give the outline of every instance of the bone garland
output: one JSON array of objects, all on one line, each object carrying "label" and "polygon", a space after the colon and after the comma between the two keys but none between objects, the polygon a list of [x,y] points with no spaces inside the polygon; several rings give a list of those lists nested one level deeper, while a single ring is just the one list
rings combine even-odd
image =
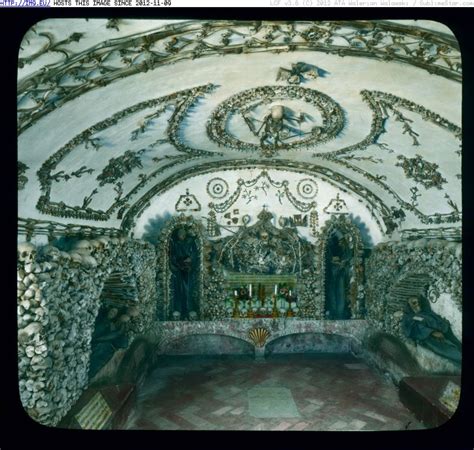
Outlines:
[{"label": "bone garland", "polygon": [[18,168],[18,190],[22,190],[25,186],[28,181],[28,178],[24,175],[25,173],[29,168],[30,167],[20,161],[19,160],[17,164]]},{"label": "bone garland", "polygon": [[[432,73],[458,81],[462,80],[460,52],[455,38],[447,37],[428,31],[392,23],[360,21],[317,22],[301,21],[283,25],[277,24],[267,24],[273,31],[264,39],[259,38],[260,25],[256,26],[254,21],[230,21],[205,22],[195,21],[169,25],[144,33],[103,42],[82,53],[73,55],[68,53],[68,65],[61,61],[44,66],[41,70],[21,80],[18,86],[19,117],[18,128],[20,133],[36,122],[39,118],[55,109],[62,104],[97,87],[105,86],[124,77],[151,70],[164,64],[171,64],[180,60],[214,54],[245,53],[268,51],[312,51],[373,58],[381,60],[394,60],[420,67]],[[223,32],[220,45],[208,43],[202,36],[204,29],[207,37]],[[61,80],[70,76],[77,80],[76,84],[69,86],[61,86]],[[112,66],[108,61],[117,52],[123,57]],[[21,108],[22,100],[29,101],[35,106]],[[33,60],[25,60],[20,53],[19,65],[27,64]],[[56,44],[51,36],[48,50]],[[81,37],[78,33],[72,33],[73,41]],[[234,44],[232,36],[239,36],[239,41]],[[192,50],[192,42],[200,48]],[[187,34],[186,41],[179,35]]]},{"label": "bone garland", "polygon": [[[266,180],[274,187],[282,190],[282,191],[290,203],[297,209],[302,212],[307,212],[316,206],[316,202],[315,201],[308,203],[298,200],[291,192],[288,186],[288,181],[284,180],[280,182],[276,181],[271,178],[266,170],[264,170],[256,177],[247,181],[242,178],[237,180],[237,187],[227,200],[221,203],[210,203],[210,208],[219,213],[222,213],[228,210],[242,195],[243,199],[246,196],[250,198],[251,192],[244,188],[252,188],[257,189],[256,185],[260,179]],[[317,187],[316,183],[313,180],[305,179],[306,183],[309,180]],[[265,190],[265,186],[258,186],[258,189]],[[256,196],[252,196],[252,198],[257,198]]]},{"label": "bone garland", "polygon": [[[82,219],[97,220],[108,220],[113,212],[121,206],[147,183],[153,178],[168,169],[185,161],[209,154],[202,150],[193,150],[182,143],[178,135],[179,123],[184,117],[189,107],[195,102],[197,98],[213,89],[211,84],[173,93],[167,96],[139,103],[123,110],[83,131],[50,157],[37,172],[43,194],[39,199],[36,208],[46,214]],[[50,202],[51,190],[53,179],[52,172],[63,159],[77,147],[88,140],[91,136],[116,124],[122,119],[143,109],[170,104],[175,106],[175,113],[168,126],[168,140],[184,154],[163,159],[165,163],[153,171],[130,190],[127,195],[123,196],[109,207],[107,211],[95,210],[88,207],[90,198],[86,197],[83,206],[70,206],[62,202]],[[137,159],[141,150],[136,154],[130,151],[119,157],[111,159],[98,178],[101,186],[107,183],[112,183],[119,179],[136,167],[140,167],[141,161]]]},{"label": "bone garland", "polygon": [[[348,189],[365,200],[363,200],[374,212],[373,217],[382,233],[384,233],[386,228],[382,223],[379,214],[383,217],[391,214],[391,210],[384,204],[380,198],[375,195],[368,189],[356,182],[347,178],[343,175],[323,166],[299,162],[292,160],[281,160],[277,159],[261,161],[261,160],[246,159],[243,161],[224,161],[205,163],[198,166],[186,169],[156,184],[128,210],[121,224],[121,228],[125,230],[130,230],[136,223],[136,221],[150,204],[153,197],[158,195],[176,185],[182,181],[199,175],[214,172],[217,168],[220,170],[233,170],[237,168],[258,169],[283,169],[312,176],[316,175],[325,181],[341,190]],[[239,190],[236,190],[233,195],[237,195]],[[229,204],[234,203],[229,199]]]},{"label": "bone garland", "polygon": [[50,241],[59,236],[79,236],[88,238],[98,236],[120,237],[124,234],[120,229],[106,228],[102,228],[90,226],[84,226],[73,224],[64,224],[55,222],[32,219],[28,219],[18,218],[18,231],[20,235],[25,235],[28,242],[35,235],[46,235]]},{"label": "bone garland", "polygon": [[313,237],[317,237],[318,235],[318,224],[319,226],[318,219],[318,214],[315,208],[310,213],[310,226],[311,234]]},{"label": "bone garland", "polygon": [[213,237],[218,236],[220,233],[218,225],[217,226],[216,213],[212,210],[209,211],[209,212],[207,224],[207,232],[208,236]]}]

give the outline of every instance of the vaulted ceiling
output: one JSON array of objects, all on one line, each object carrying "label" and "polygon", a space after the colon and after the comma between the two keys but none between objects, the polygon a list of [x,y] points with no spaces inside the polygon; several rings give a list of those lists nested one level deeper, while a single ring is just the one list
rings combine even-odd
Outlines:
[{"label": "vaulted ceiling", "polygon": [[[448,28],[436,22],[395,21],[309,22],[163,21],[140,20],[58,19],[39,22],[24,37],[19,55],[18,103],[19,215],[22,219],[132,230],[141,216],[155,204],[169,190],[194,178],[197,186],[210,183],[213,174],[224,180],[227,172],[237,188],[248,172],[249,180],[261,173],[291,173],[333,188],[365,209],[382,234],[392,231],[394,221],[402,229],[443,228],[461,225],[461,58],[456,40]],[[321,211],[333,198],[316,198]],[[319,190],[332,196],[337,191]],[[231,184],[228,194],[236,193]]]}]

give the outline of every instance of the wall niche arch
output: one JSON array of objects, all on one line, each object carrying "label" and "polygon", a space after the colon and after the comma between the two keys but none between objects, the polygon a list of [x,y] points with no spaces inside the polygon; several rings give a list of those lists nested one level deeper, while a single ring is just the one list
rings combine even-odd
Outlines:
[{"label": "wall niche arch", "polygon": [[403,271],[389,291],[388,295],[384,301],[384,309],[385,311],[383,328],[391,334],[395,335],[400,338],[406,339],[400,329],[401,324],[401,320],[409,298],[413,296],[417,297],[421,296],[427,299],[428,290],[433,280],[424,268],[417,269],[409,271]]},{"label": "wall niche arch", "polygon": [[[157,317],[162,320],[197,320],[202,318],[203,304],[203,279],[204,229],[202,223],[192,217],[183,214],[172,217],[161,231],[160,237],[157,244],[157,282],[158,292]],[[176,314],[177,310],[180,314],[178,318]]]},{"label": "wall niche arch", "polygon": [[322,291],[324,302],[324,318],[337,320],[352,319],[361,319],[365,317],[364,267],[364,248],[361,234],[358,228],[346,214],[334,214],[325,224],[321,230],[319,237],[320,254],[319,263],[319,271],[321,275]]},{"label": "wall niche arch", "polygon": [[98,312],[95,318],[91,340],[91,349],[89,365],[89,382],[95,382],[99,372],[112,361],[117,353],[123,355],[130,342],[127,332],[127,323],[139,314],[138,304],[139,298],[136,279],[131,268],[123,265],[114,268],[105,280],[99,298],[100,303]]},{"label": "wall niche arch", "polygon": [[[427,297],[433,310],[443,316],[448,312],[442,309],[443,305],[451,305],[450,309],[452,313],[448,319],[457,322],[457,326],[461,329],[462,295],[462,244],[458,242],[453,242],[434,239],[430,240],[421,239],[407,242],[389,242],[378,245],[373,251],[367,262],[367,300],[368,320],[378,329],[397,335],[397,317],[391,317],[398,312],[400,317],[401,301],[404,297],[401,287],[411,283],[415,286],[415,280],[420,279],[420,293]],[[398,303],[396,296],[400,297]]]},{"label": "wall niche arch", "polygon": [[[36,421],[46,426],[56,426],[78,400],[90,381],[89,376],[92,337],[101,305],[104,288],[111,288],[110,277],[114,278],[118,273],[126,275],[131,284],[136,286],[138,298],[123,308],[129,318],[124,323],[124,330],[130,344],[136,336],[147,332],[151,328],[157,288],[154,283],[156,257],[154,247],[146,242],[127,239],[107,239],[99,238],[90,254],[97,264],[91,265],[89,260],[72,259],[70,255],[65,256],[55,247],[36,253],[35,263],[38,275],[44,277],[42,282],[37,278],[34,285],[42,304],[42,315],[34,318],[23,315],[18,316],[18,338],[19,378],[25,382],[20,384],[20,398],[27,413]],[[40,342],[44,350],[33,373],[28,358],[28,349],[33,341]],[[34,376],[49,380],[38,391],[38,397],[33,397],[27,386],[33,382]],[[36,333],[28,334],[28,325],[31,319],[37,320]],[[25,274],[25,262],[18,260],[17,269],[19,274]],[[40,401],[48,404],[42,407]],[[101,377],[103,372],[96,374]]]}]

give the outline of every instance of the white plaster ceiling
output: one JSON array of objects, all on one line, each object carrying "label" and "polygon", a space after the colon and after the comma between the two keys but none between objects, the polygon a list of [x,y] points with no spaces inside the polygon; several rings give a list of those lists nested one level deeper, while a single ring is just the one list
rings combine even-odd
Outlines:
[{"label": "white plaster ceiling", "polygon": [[[356,200],[364,217],[376,216],[382,229],[372,226],[374,239],[379,241],[390,211],[403,209],[406,219],[398,224],[403,229],[460,226],[461,192],[460,126],[461,122],[461,87],[457,53],[446,26],[431,21],[394,21],[398,31],[383,28],[378,52],[369,54],[366,43],[360,46],[348,26],[332,32],[331,52],[302,45],[288,51],[289,23],[275,29],[269,46],[263,45],[271,23],[253,31],[254,44],[248,45],[245,35],[250,26],[225,24],[211,31],[199,22],[135,20],[122,20],[112,29],[104,19],[57,19],[40,22],[24,37],[20,59],[31,57],[49,42],[52,49],[19,68],[19,120],[18,159],[29,168],[22,173],[28,180],[19,194],[19,217],[134,230],[143,233],[143,218],[149,216],[168,189],[201,191],[199,173],[215,174],[224,167],[231,178],[240,177],[241,169],[278,169],[288,177],[296,170],[334,188],[322,189],[317,200],[322,209],[331,199],[338,188]],[[271,157],[259,148],[261,136],[253,135],[241,111],[229,112],[225,128],[228,137],[254,144],[254,149],[243,151],[228,143],[220,144],[206,131],[209,121],[217,107],[240,92],[275,85],[288,92],[292,88],[334,102],[344,118],[336,135],[322,140],[317,136],[305,146],[295,144],[311,134],[312,127],[324,128],[320,109],[304,100],[277,95],[247,112],[254,124],[260,124],[273,105],[282,105],[298,118],[304,112],[306,121],[285,123],[307,134],[287,139],[297,147],[271,149]],[[320,76],[313,79],[304,71],[297,86],[277,77],[280,68],[289,69],[299,61],[316,67]],[[214,54],[228,31],[232,29],[226,49],[247,42],[245,53]],[[92,67],[87,55],[102,55],[112,45],[118,45],[85,79],[80,67]],[[145,36],[164,31],[164,37],[145,49],[141,48]],[[190,58],[204,38],[210,56]],[[153,51],[157,60],[145,71],[135,70]],[[161,110],[141,133],[133,134],[148,116]],[[374,23],[366,23],[362,38],[374,37]],[[291,25],[299,32],[310,29],[311,22]],[[385,131],[370,143],[367,138],[382,126]],[[118,174],[108,170],[115,162],[123,162]],[[404,41],[399,31],[402,24],[411,33]],[[70,42],[54,46],[74,33],[82,33]],[[437,39],[449,44],[446,49],[432,44]],[[104,86],[93,82],[102,76],[109,77]],[[133,34],[139,40],[133,45],[126,39]],[[340,35],[352,37],[348,48]],[[332,24],[324,23],[319,30],[331,29]],[[169,124],[177,125],[170,139]],[[70,67],[79,78],[74,81]],[[154,105],[141,103],[156,99]],[[424,31],[413,35],[418,26]],[[90,128],[89,141],[84,132]]]}]

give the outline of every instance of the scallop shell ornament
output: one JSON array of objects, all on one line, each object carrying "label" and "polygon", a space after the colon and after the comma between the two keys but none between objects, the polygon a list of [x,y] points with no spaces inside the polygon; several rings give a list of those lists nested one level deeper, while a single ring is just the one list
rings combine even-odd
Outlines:
[{"label": "scallop shell ornament", "polygon": [[256,347],[262,347],[266,344],[265,343],[270,335],[270,333],[268,329],[263,327],[258,327],[251,330],[250,330],[248,334],[250,338],[254,343]]}]

